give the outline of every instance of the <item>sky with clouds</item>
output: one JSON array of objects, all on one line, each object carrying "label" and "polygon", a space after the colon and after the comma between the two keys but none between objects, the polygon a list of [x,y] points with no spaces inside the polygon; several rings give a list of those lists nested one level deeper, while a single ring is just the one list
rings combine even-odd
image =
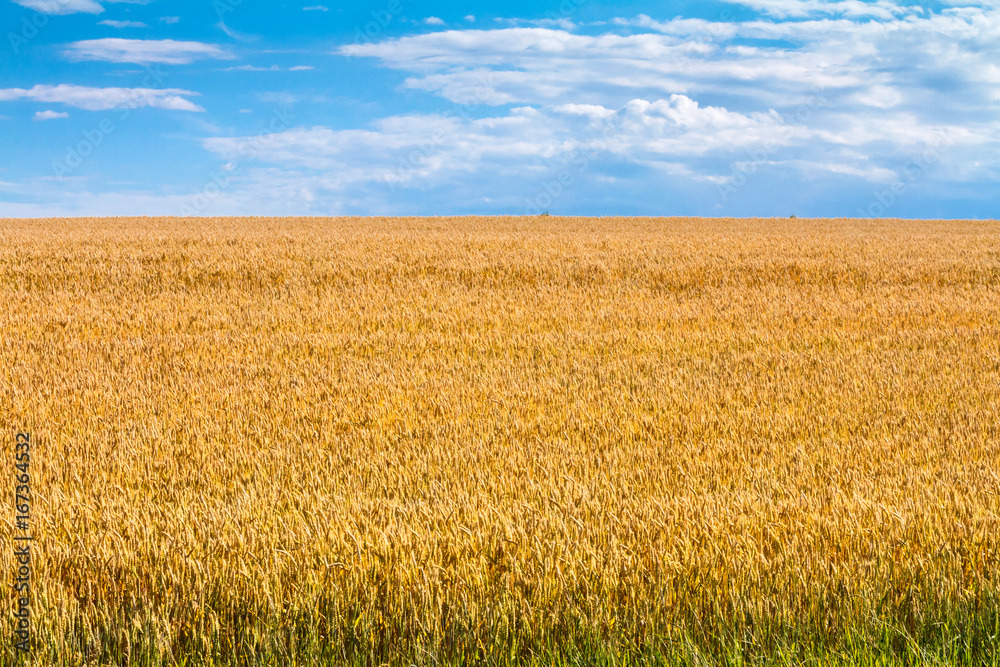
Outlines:
[{"label": "sky with clouds", "polygon": [[1000,0],[928,2],[841,0],[750,0],[683,2],[564,0],[450,3],[406,0],[329,4],[227,0],[0,0],[0,217],[98,215],[317,215],[490,214],[786,216],[997,218],[1000,210]]}]

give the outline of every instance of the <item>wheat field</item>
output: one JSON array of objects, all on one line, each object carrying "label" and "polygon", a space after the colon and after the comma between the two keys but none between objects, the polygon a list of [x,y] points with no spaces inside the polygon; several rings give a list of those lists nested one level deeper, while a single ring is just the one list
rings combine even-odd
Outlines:
[{"label": "wheat field", "polygon": [[[1000,627],[1000,221],[963,221],[511,217],[507,218],[127,218],[0,221],[0,420],[4,436],[3,498],[14,498],[14,433],[32,432],[33,650],[25,664],[236,665],[996,664]],[[13,533],[13,500],[2,513],[5,538]],[[15,649],[4,639],[0,665],[16,664]],[[16,568],[10,547],[2,555],[4,573]]]}]

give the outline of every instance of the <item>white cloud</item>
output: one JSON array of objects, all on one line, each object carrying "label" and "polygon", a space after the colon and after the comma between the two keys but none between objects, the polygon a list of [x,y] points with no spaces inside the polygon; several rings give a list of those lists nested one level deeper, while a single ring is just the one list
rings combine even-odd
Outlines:
[{"label": "white cloud", "polygon": [[329,8],[325,6],[319,5],[311,6],[303,7],[303,11],[315,11],[328,12]]},{"label": "white cloud", "polygon": [[28,100],[49,103],[57,103],[90,111],[97,111],[121,108],[134,108],[149,107],[170,110],[201,112],[205,110],[186,98],[198,94],[194,92],[180,89],[103,88],[89,87],[66,84],[58,85],[37,85],[29,89],[14,88],[0,89],[0,101]]},{"label": "white cloud", "polygon": [[424,19],[424,23],[428,25],[443,25],[446,23],[440,18],[435,16],[431,16]]},{"label": "white cloud", "polygon": [[[489,201],[514,213],[523,211],[527,201],[546,200],[545,187],[567,173],[577,189],[574,199],[605,188],[668,187],[676,193],[699,192],[698,197],[718,197],[717,187],[730,187],[738,169],[762,173],[760,184],[766,189],[789,178],[824,183],[828,177],[883,185],[899,178],[905,161],[879,160],[851,147],[853,134],[861,144],[887,140],[904,152],[919,154],[930,144],[920,127],[904,124],[880,138],[877,127],[860,134],[861,120],[840,134],[787,121],[775,113],[740,113],[716,106],[702,105],[687,96],[677,95],[654,100],[635,99],[617,109],[591,104],[564,104],[540,108],[520,107],[484,119],[460,115],[407,115],[380,119],[364,129],[342,130],[324,127],[299,127],[264,137],[214,137],[203,141],[204,147],[243,171],[245,185],[263,175],[289,193],[307,191],[313,199],[301,202],[299,211],[311,211],[316,200],[318,209],[354,196],[356,204],[370,194],[373,198],[396,192],[388,201],[408,201],[401,192],[410,189],[425,207],[436,201],[450,207],[445,192],[459,192],[476,201]],[[942,171],[955,173],[951,164],[965,162],[962,152],[983,140],[960,132],[950,134],[950,160],[942,160]],[[385,211],[386,204],[365,201],[370,210]]]},{"label": "white cloud", "polygon": [[[736,87],[750,92],[787,89],[789,85],[800,87],[861,85],[867,78],[860,67],[849,67],[852,52],[814,54],[731,47],[655,34],[588,36],[541,28],[513,28],[489,31],[465,30],[423,34],[380,43],[342,46],[342,55],[376,57],[386,66],[414,73],[405,83],[407,87],[437,93],[459,104],[484,100],[476,91],[489,88],[487,103],[496,104],[572,101],[584,96],[595,102],[623,101],[639,92],[686,93],[710,90],[732,93]],[[780,81],[780,86],[761,85]]]},{"label": "white cloud", "polygon": [[807,160],[792,160],[787,163],[796,167],[803,172],[826,172],[851,176],[873,183],[890,183],[899,176],[894,171],[883,167],[854,163],[832,162],[811,162]]},{"label": "white cloud", "polygon": [[246,64],[243,65],[224,68],[220,71],[239,71],[262,72],[275,72],[284,71],[291,72],[310,71],[316,69],[312,66],[302,65],[285,68],[275,64],[267,67]]},{"label": "white cloud", "polygon": [[532,19],[512,18],[494,18],[495,23],[515,27],[528,27],[558,29],[571,32],[577,28],[577,24],[569,18],[565,17],[557,17],[555,18]]},{"label": "white cloud", "polygon": [[511,28],[496,30],[454,30],[416,35],[375,43],[346,45],[337,50],[341,55],[377,58],[384,66],[410,73],[406,87],[434,92],[460,104],[475,100],[475,89],[482,87],[483,74],[490,72],[495,83],[489,104],[499,104],[581,100],[617,104],[639,93],[705,93],[748,96],[769,104],[784,102],[815,86],[846,91],[870,86],[893,87],[903,90],[932,79],[949,80],[960,85],[989,83],[989,91],[995,90],[996,62],[1000,62],[1000,13],[994,10],[980,10],[969,16],[947,12],[926,17],[915,15],[883,22],[828,19],[788,22],[754,21],[731,23],[686,19],[658,22],[645,15],[616,23],[660,33],[580,35],[568,31],[539,28]]},{"label": "white cloud", "polygon": [[277,65],[273,65],[269,67],[262,67],[250,65],[243,65],[225,68],[221,71],[251,71],[255,72],[276,71],[281,71],[281,67]]},{"label": "white cloud", "polygon": [[33,117],[33,121],[40,121],[57,119],[68,118],[70,114],[63,112],[58,112],[50,110],[40,111],[35,113]]},{"label": "white cloud", "polygon": [[[202,147],[239,169],[231,185],[205,213],[358,212],[461,210],[453,201],[490,202],[513,213],[560,169],[573,169],[579,201],[632,202],[633,193],[671,206],[688,198],[718,204],[716,186],[736,183],[738,173],[757,173],[755,185],[740,192],[761,202],[781,191],[781,210],[797,197],[839,202],[849,183],[864,201],[820,212],[851,213],[886,184],[905,177],[905,164],[947,138],[938,160],[923,172],[921,188],[963,181],[991,193],[1000,173],[1000,15],[997,1],[955,2],[939,12],[886,0],[736,0],[759,17],[738,22],[646,16],[613,19],[580,32],[569,16],[531,21],[499,20],[500,29],[477,30],[473,15],[465,17],[464,30],[445,30],[341,47],[337,54],[371,59],[402,74],[404,89],[425,91],[455,103],[450,114],[394,115],[355,129],[296,127],[255,142],[255,136],[224,137],[215,129]],[[81,191],[61,201],[74,210],[119,206],[121,211],[175,213],[181,197],[151,193],[97,195]],[[160,56],[182,61],[229,56],[215,45],[203,44],[194,53],[170,48],[151,55],[141,41],[126,47],[97,49],[111,62],[159,62]],[[46,99],[36,88],[0,90],[0,99]],[[60,95],[60,99],[101,107],[112,94]],[[273,104],[295,104],[293,93],[258,93],[258,99]],[[296,71],[309,66],[270,68],[245,65],[228,69]],[[188,91],[171,91],[181,104],[190,104]],[[281,204],[271,204],[272,193],[281,193]]]},{"label": "white cloud", "polygon": [[16,4],[29,8],[41,13],[53,15],[64,15],[78,13],[82,13],[99,14],[105,10],[99,3],[92,0],[14,0]]},{"label": "white cloud", "polygon": [[[104,11],[103,5],[95,0],[14,0],[15,3],[38,12],[51,15],[64,15],[80,13],[98,14]],[[109,3],[148,4],[149,0],[104,0],[104,2]]]},{"label": "white cloud", "polygon": [[[525,161],[569,158],[573,154],[599,150],[626,162],[656,156],[677,159],[703,156],[714,151],[731,152],[771,139],[782,144],[805,138],[805,134],[781,131],[779,118],[768,114],[743,115],[715,107],[704,107],[682,95],[654,101],[634,100],[617,110],[591,105],[564,105],[544,109],[514,108],[508,115],[469,120],[458,116],[409,115],[383,119],[364,130],[336,130],[324,127],[296,128],[270,136],[258,146],[251,137],[211,138],[204,141],[205,148],[227,159],[238,159],[250,145],[255,159],[271,164],[339,173],[344,183],[362,181],[403,182],[446,179],[452,173],[482,170],[499,173],[519,170]],[[412,169],[398,170],[400,160],[410,160]]]},{"label": "white cloud", "polygon": [[165,16],[160,18],[160,21],[168,25],[176,24],[180,22],[180,17],[174,16]]},{"label": "white cloud", "polygon": [[[97,188],[108,184],[103,178],[99,182],[83,177],[66,177],[62,179],[43,177],[20,182],[0,181],[0,216],[17,217],[117,216],[126,215],[179,215],[192,209],[193,194],[136,189],[124,189],[120,191],[102,191]],[[199,215],[258,215],[263,211],[278,215],[300,215],[314,198],[313,192],[324,190],[332,181],[323,178],[263,169],[246,169],[233,179],[232,186],[221,191],[213,190],[211,198],[205,198],[209,206],[194,212]],[[318,203],[317,209],[328,215],[346,213],[349,205],[345,199],[344,205],[328,200]],[[4,193],[14,194],[18,201],[4,201]],[[371,196],[371,206],[377,205],[377,199]],[[205,173],[206,184],[212,182]]]},{"label": "white cloud", "polygon": [[[615,25],[641,32],[583,35],[563,30],[524,27],[493,30],[452,30],[339,48],[341,55],[377,58],[383,66],[407,73],[403,87],[435,93],[459,105],[525,105],[594,104],[615,108],[634,98],[657,99],[680,93],[692,99],[720,100],[729,109],[747,113],[775,110],[787,115],[796,113],[819,90],[828,99],[821,114],[809,122],[846,143],[864,144],[871,137],[901,136],[896,129],[904,128],[907,137],[930,134],[941,124],[964,126],[980,137],[996,136],[1000,99],[1000,11],[990,8],[947,10],[938,14],[874,3],[890,14],[909,13],[889,20],[853,20],[841,17],[790,21],[713,22],[695,19],[655,20],[646,15],[613,21]],[[782,11],[820,11],[861,14],[851,3],[823,3],[820,9],[809,4],[781,3]],[[853,141],[847,133],[857,119],[863,131]]]},{"label": "white cloud", "polygon": [[112,38],[106,38],[73,42],[67,47],[66,54],[72,60],[102,61],[120,63],[149,64],[157,63],[168,64],[187,64],[200,59],[232,59],[231,55],[216,45],[190,41],[160,40],[147,40]]},{"label": "white cloud", "polygon": [[222,71],[233,71],[272,72],[284,71],[291,72],[310,71],[316,69],[312,66],[304,65],[295,66],[284,68],[278,65],[272,65],[268,67],[256,66],[247,64],[233,67],[223,68]]},{"label": "white cloud", "polygon": [[473,23],[477,20],[475,16],[470,14],[471,15],[467,15],[463,18],[468,22]]},{"label": "white cloud", "polygon": [[119,29],[128,28],[144,28],[148,26],[145,23],[134,21],[103,20],[98,23],[100,25],[105,25]]},{"label": "white cloud", "polygon": [[743,5],[778,18],[801,18],[822,15],[855,18],[869,17],[880,19],[892,19],[898,16],[923,12],[921,8],[902,6],[887,0],[864,1],[859,0],[726,0],[731,3]]},{"label": "white cloud", "polygon": [[[946,135],[953,147],[942,161],[942,173],[955,174],[967,151],[996,151],[1000,146],[1000,66],[1000,16],[993,10],[931,13],[890,3],[771,2],[769,12],[804,19],[787,22],[760,19],[733,23],[686,19],[658,21],[646,16],[613,21],[626,31],[587,34],[537,27],[444,31],[341,47],[340,55],[377,58],[383,66],[407,73],[403,87],[427,91],[452,101],[461,112],[478,105],[476,113],[459,117],[398,116],[377,121],[365,129],[298,128],[277,136],[257,157],[281,168],[338,174],[337,179],[437,187],[470,172],[504,180],[587,150],[587,140],[612,121],[616,131],[603,150],[604,160],[662,172],[675,182],[724,183],[750,158],[762,169],[808,177],[821,173],[844,179],[884,183],[899,175],[909,158]],[[222,155],[233,148],[231,139],[208,139],[205,147]],[[491,106],[515,105],[511,112],[473,120]],[[399,170],[400,159],[413,155],[412,168]],[[966,160],[970,164],[992,165],[996,160]],[[962,94],[941,95],[956,87]]]}]

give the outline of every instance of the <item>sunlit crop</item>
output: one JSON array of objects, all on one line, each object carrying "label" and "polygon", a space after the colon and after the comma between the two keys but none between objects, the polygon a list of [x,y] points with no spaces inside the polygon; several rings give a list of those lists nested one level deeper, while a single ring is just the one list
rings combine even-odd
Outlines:
[{"label": "sunlit crop", "polygon": [[[996,665],[1000,628],[1000,222],[733,220],[533,217],[529,218],[0,220],[0,421],[10,462],[16,430],[30,430],[33,438],[36,664],[674,664],[917,661]],[[14,475],[3,472],[2,495],[12,499]],[[15,652],[4,639],[0,663],[12,664]]]}]

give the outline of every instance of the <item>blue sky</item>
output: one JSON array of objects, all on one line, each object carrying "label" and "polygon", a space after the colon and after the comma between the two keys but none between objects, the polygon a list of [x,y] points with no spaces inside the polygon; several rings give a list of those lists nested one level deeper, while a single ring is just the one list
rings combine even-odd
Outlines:
[{"label": "blue sky", "polygon": [[342,3],[241,0],[0,0],[0,217],[98,215],[317,215],[492,214],[782,216],[1000,218],[1000,0],[921,3],[886,0],[742,0],[730,2],[676,2],[565,0],[448,3],[406,0]]}]

